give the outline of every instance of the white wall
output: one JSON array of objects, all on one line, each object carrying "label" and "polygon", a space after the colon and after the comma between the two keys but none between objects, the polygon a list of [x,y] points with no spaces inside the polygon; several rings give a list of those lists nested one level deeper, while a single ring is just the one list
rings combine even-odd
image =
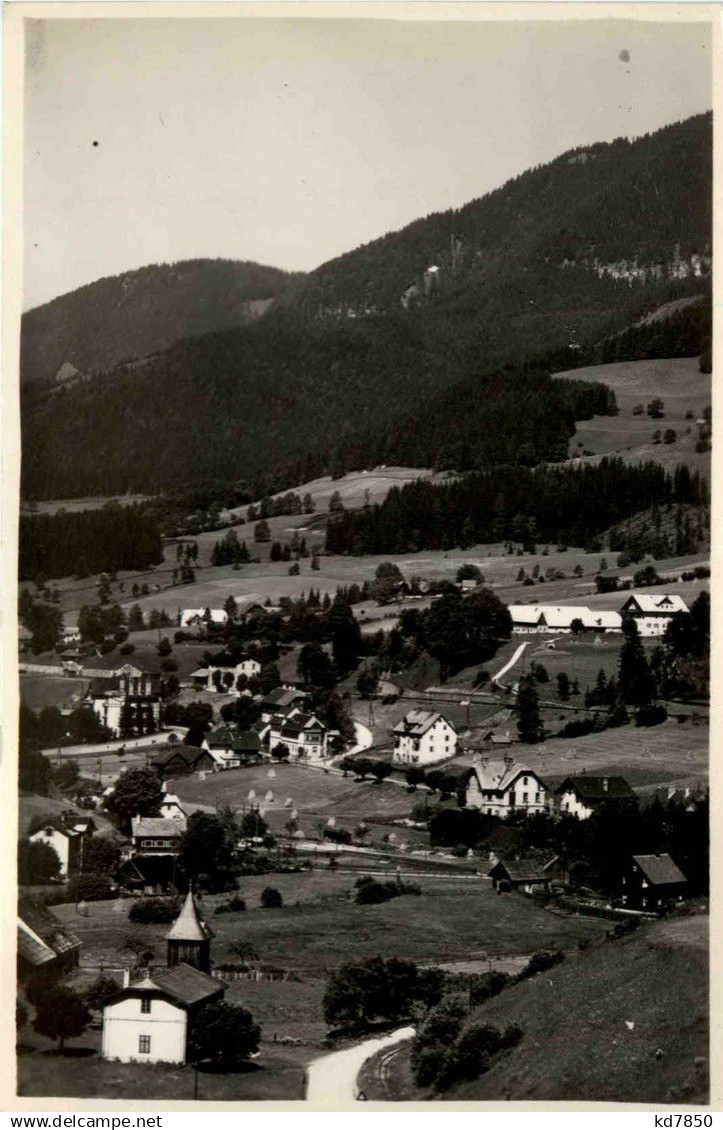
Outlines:
[{"label": "white wall", "polygon": [[394,760],[405,764],[426,765],[447,759],[455,754],[457,737],[451,726],[443,719],[439,719],[419,738],[404,734],[395,736]]},{"label": "white wall", "polygon": [[66,878],[68,874],[69,852],[69,838],[54,828],[50,829],[50,835],[46,835],[46,828],[41,828],[29,837],[30,841],[36,843],[41,842],[47,844],[55,850],[60,860],[61,866],[60,878]]},{"label": "white wall", "polygon": [[[185,1063],[187,1015],[184,1009],[158,997],[151,998],[151,1013],[141,1013],[141,997],[128,997],[116,1003],[106,1006],[103,1013],[102,1058],[107,1059],[117,1059],[123,1061]],[[138,1040],[141,1035],[151,1037],[150,1053],[140,1053]]]}]

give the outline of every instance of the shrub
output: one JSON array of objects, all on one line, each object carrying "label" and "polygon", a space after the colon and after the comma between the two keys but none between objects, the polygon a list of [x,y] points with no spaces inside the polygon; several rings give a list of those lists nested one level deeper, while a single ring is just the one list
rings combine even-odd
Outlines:
[{"label": "shrub", "polygon": [[119,649],[119,654],[125,656],[132,654],[135,650],[135,645],[131,643],[124,643]]},{"label": "shrub", "polygon": [[471,1006],[476,1006],[481,1004],[502,992],[512,981],[510,975],[500,971],[493,970],[480,975],[470,984],[469,997]]},{"label": "shrub", "polygon": [[564,960],[564,955],[560,950],[546,951],[544,950],[534,953],[524,968],[515,978],[516,981],[522,981],[536,975],[553,967]]},{"label": "shrub", "polygon": [[275,888],[267,887],[261,892],[260,901],[262,908],[279,908],[283,906],[283,899],[281,893]]},{"label": "shrub", "polygon": [[447,1067],[447,1060],[448,1054],[444,1048],[437,1046],[422,1047],[418,1052],[412,1051],[412,1064],[415,1082],[422,1087],[432,1086]]},{"label": "shrub", "polygon": [[173,922],[179,914],[180,907],[177,898],[150,897],[133,902],[128,915],[130,921],[136,924],[164,924]]},{"label": "shrub", "polygon": [[635,714],[635,724],[637,727],[658,725],[662,723],[667,719],[668,715],[665,705],[661,704],[652,704],[639,707]]},{"label": "shrub", "polygon": [[246,910],[246,902],[241,896],[235,896],[224,903],[219,904],[216,908],[214,913],[218,915],[226,913],[242,912]]},{"label": "shrub", "polygon": [[95,981],[89,987],[84,994],[84,1000],[86,1005],[89,1009],[98,1011],[102,1009],[107,1002],[118,990],[120,986],[114,978],[105,976],[101,973]]},{"label": "shrub", "polygon": [[359,905],[376,905],[390,900],[405,894],[416,895],[421,895],[421,889],[417,884],[398,881],[378,881],[369,876],[362,876],[355,884],[356,891],[355,902]]},{"label": "shrub", "polygon": [[114,889],[110,878],[106,873],[90,872],[74,876],[68,883],[68,896],[71,901],[98,901],[110,898]]}]

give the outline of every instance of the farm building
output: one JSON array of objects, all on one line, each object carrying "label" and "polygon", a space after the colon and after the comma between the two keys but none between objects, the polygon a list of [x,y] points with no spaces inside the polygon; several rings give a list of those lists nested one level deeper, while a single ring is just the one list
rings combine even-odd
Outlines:
[{"label": "farm building", "polygon": [[285,716],[276,716],[269,722],[269,752],[282,745],[287,746],[292,758],[319,760],[327,756],[329,738],[333,735],[316,716],[295,709]]},{"label": "farm building", "polygon": [[67,974],[79,965],[81,941],[60,922],[49,908],[27,896],[19,898],[17,928],[17,951],[18,979],[22,983],[32,974],[34,978],[49,983]]},{"label": "farm building", "polygon": [[84,846],[93,835],[96,826],[92,818],[78,816],[72,813],[49,817],[45,822],[29,835],[29,840],[34,843],[42,842],[54,849],[60,861],[60,878],[65,879],[74,874],[80,869]]},{"label": "farm building", "polygon": [[150,854],[177,855],[179,849],[181,837],[185,829],[178,820],[161,817],[143,817],[139,815],[131,819],[132,852],[134,856],[140,854]]},{"label": "farm building", "polygon": [[627,906],[643,909],[660,911],[683,900],[687,884],[686,877],[667,853],[633,856],[627,870],[621,877],[621,895],[623,903]]},{"label": "farm building", "polygon": [[187,814],[178,797],[174,794],[165,794],[159,810],[160,817],[167,820],[175,821],[185,829],[187,821]]},{"label": "farm building", "polygon": [[579,621],[578,629],[586,631],[620,632],[622,627],[622,619],[619,612],[611,611],[591,610],[586,606],[560,606],[529,604],[508,605],[513,625],[513,633],[520,634],[569,634],[573,629],[573,621]]},{"label": "farm building", "polygon": [[689,609],[681,597],[673,594],[645,594],[637,593],[631,595],[622,606],[622,613],[633,617],[638,628],[639,636],[646,638],[662,636],[671,620],[677,615],[688,613]]},{"label": "farm building", "polygon": [[633,799],[635,795],[627,781],[622,776],[591,776],[583,775],[566,778],[555,791],[556,802],[560,815],[570,815],[580,819],[587,819],[598,805],[605,802]]},{"label": "farm building", "polygon": [[287,714],[294,709],[303,709],[309,699],[306,693],[293,686],[284,685],[274,689],[261,700],[261,720],[267,724],[274,717]]},{"label": "farm building", "polygon": [[394,745],[393,759],[396,763],[406,765],[429,765],[453,757],[456,751],[457,739],[457,730],[441,713],[431,711],[411,710],[393,727]]},{"label": "farm building", "polygon": [[181,912],[168,935],[167,968],[150,971],[140,980],[131,984],[129,980],[107,1003],[103,1011],[102,1057],[122,1062],[167,1063],[186,1063],[189,1028],[197,1011],[209,1003],[221,1000],[226,986],[209,975],[211,931],[200,918],[190,890]]},{"label": "farm building", "polygon": [[516,889],[521,889],[528,893],[541,890],[545,891],[549,889],[550,877],[538,861],[527,859],[518,859],[514,860],[499,860],[489,872],[489,876],[492,880],[494,889],[499,893]]},{"label": "farm building", "polygon": [[201,771],[213,771],[216,764],[213,757],[207,749],[182,744],[169,746],[161,752],[155,755],[151,761],[151,765],[164,780]]},{"label": "farm building", "polygon": [[548,811],[550,806],[550,794],[546,785],[532,769],[522,763],[516,763],[511,756],[498,761],[482,756],[477,758],[468,771],[465,793],[465,805],[479,809],[486,814],[505,818],[514,812],[537,813]]},{"label": "farm building", "polygon": [[179,625],[181,628],[186,627],[202,627],[209,623],[221,626],[226,624],[228,619],[228,614],[224,609],[197,608],[193,609],[184,609],[179,612]]}]

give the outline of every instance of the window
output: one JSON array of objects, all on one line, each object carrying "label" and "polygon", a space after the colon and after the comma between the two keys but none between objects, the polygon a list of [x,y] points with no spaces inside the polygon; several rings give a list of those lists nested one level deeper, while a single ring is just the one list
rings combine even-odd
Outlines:
[{"label": "window", "polygon": [[139,1038],[139,1048],[138,1046],[139,1053],[149,1054],[151,1049],[151,1039],[150,1035],[140,1035]]},{"label": "window", "polygon": [[526,786],[528,785],[528,778],[529,777],[525,776],[523,778],[523,785]]},{"label": "window", "polygon": [[145,997],[141,999],[141,1012],[147,1014],[151,1013],[151,998],[145,998]]},{"label": "window", "polygon": [[522,803],[527,806],[528,800],[528,794],[527,792],[523,792],[522,797]]}]

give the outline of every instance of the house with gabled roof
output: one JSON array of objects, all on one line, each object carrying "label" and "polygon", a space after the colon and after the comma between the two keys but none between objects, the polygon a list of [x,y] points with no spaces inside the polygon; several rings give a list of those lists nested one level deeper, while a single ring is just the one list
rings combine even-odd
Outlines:
[{"label": "house with gabled roof", "polygon": [[29,896],[21,896],[18,902],[17,931],[17,957],[18,979],[22,983],[32,975],[34,979],[49,983],[69,973],[79,965],[81,945],[81,940],[57,918],[51,909]]},{"label": "house with gabled roof", "polygon": [[38,824],[28,837],[29,842],[46,844],[54,849],[60,861],[60,878],[65,879],[77,872],[81,867],[83,849],[96,830],[95,822],[89,817],[70,812],[59,815],[51,815]]},{"label": "house with gabled roof", "polygon": [[307,693],[292,685],[283,685],[269,692],[261,701],[261,718],[264,723],[269,723],[274,717],[286,715],[295,709],[303,709],[309,699]]},{"label": "house with gabled roof", "polygon": [[173,744],[154,754],[151,760],[151,765],[154,769],[164,780],[201,771],[213,771],[216,765],[213,757],[208,749],[182,744]]},{"label": "house with gabled roof", "polygon": [[411,710],[393,727],[394,746],[393,761],[401,765],[430,765],[450,758],[455,755],[457,743],[457,730],[440,712],[419,710]]},{"label": "house with gabled roof", "polygon": [[269,725],[269,751],[272,752],[277,746],[284,745],[289,749],[291,758],[314,760],[324,759],[328,753],[328,742],[333,733],[318,718],[315,714],[294,709],[285,716],[278,715],[271,718]]},{"label": "house with gabled roof", "polygon": [[555,790],[556,806],[559,814],[573,816],[578,819],[587,819],[600,804],[612,801],[623,801],[635,798],[635,794],[626,780],[621,776],[612,775],[596,776],[583,774],[567,777]]},{"label": "house with gabled roof", "polygon": [[640,909],[661,912],[672,905],[682,902],[687,888],[687,878],[668,853],[653,854],[633,856],[621,878],[621,898],[624,905]]},{"label": "house with gabled roof", "polygon": [[522,762],[516,762],[512,757],[496,760],[483,756],[476,756],[468,769],[464,799],[467,806],[477,808],[487,815],[493,815],[504,819],[516,812],[531,814],[547,812],[551,806],[550,790],[534,769]]},{"label": "house with gabled roof", "polygon": [[227,726],[219,727],[205,736],[202,744],[209,752],[221,768],[233,768],[261,758],[261,736],[256,730],[240,730],[233,726]]},{"label": "house with gabled roof", "polygon": [[678,615],[689,613],[689,609],[682,597],[675,594],[632,593],[622,606],[621,614],[634,617],[640,636],[646,638],[662,636],[671,620]]},{"label": "house with gabled roof", "polygon": [[223,999],[226,985],[210,975],[210,942],[214,934],[200,916],[193,894],[189,891],[179,915],[167,936],[167,968],[150,969],[132,983],[128,974],[124,979],[125,984],[105,1005],[103,1012],[102,1058],[107,1060],[148,1063],[186,1063],[188,1038],[194,1018],[203,1006]]},{"label": "house with gabled roof", "polygon": [[517,889],[530,893],[537,891],[548,891],[550,882],[550,875],[538,861],[530,859],[501,859],[492,868],[488,874],[492,881],[493,889],[500,893]]}]

